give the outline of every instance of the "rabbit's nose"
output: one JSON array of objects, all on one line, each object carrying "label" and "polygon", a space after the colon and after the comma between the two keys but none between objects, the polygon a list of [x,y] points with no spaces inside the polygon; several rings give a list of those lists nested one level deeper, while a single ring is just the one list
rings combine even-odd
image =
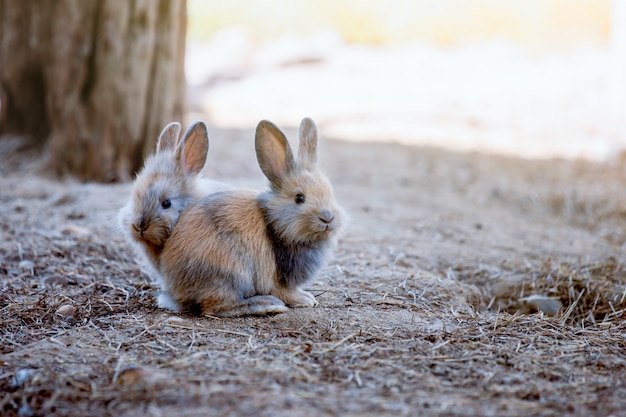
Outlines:
[{"label": "rabbit's nose", "polygon": [[334,216],[333,212],[328,209],[323,209],[318,215],[318,217],[322,222],[326,224],[330,224],[333,220]]},{"label": "rabbit's nose", "polygon": [[141,221],[137,223],[133,223],[132,226],[137,232],[143,232],[148,228],[149,224],[150,223],[144,220],[146,219],[142,219]]}]

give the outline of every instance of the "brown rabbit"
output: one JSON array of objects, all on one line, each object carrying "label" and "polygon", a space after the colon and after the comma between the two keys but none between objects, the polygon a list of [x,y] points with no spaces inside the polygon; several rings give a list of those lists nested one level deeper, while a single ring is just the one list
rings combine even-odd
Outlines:
[{"label": "brown rabbit", "polygon": [[[180,214],[193,198],[198,198],[229,187],[224,185],[198,176],[204,166],[209,146],[207,128],[203,122],[192,124],[179,141],[181,124],[174,122],[167,125],[159,136],[156,153],[147,157],[144,166],[135,179],[131,193],[131,198],[118,214],[119,224],[127,240],[147,262],[149,276],[160,282],[160,254],[176,223]],[[159,305],[172,309],[177,308],[165,299],[159,299]]]},{"label": "brown rabbit", "polygon": [[258,315],[283,312],[289,307],[305,307],[317,305],[315,297],[299,288],[314,277],[327,260],[336,245],[338,233],[342,225],[343,211],[336,205],[330,181],[317,169],[317,128],[311,119],[305,118],[300,125],[300,141],[298,159],[294,158],[286,137],[276,126],[267,121],[261,121],[256,128],[255,146],[258,162],[263,172],[270,182],[270,190],[260,193],[244,190],[235,190],[220,192],[192,202],[183,212],[161,255],[161,269],[165,288],[182,310],[189,313],[221,316]]}]

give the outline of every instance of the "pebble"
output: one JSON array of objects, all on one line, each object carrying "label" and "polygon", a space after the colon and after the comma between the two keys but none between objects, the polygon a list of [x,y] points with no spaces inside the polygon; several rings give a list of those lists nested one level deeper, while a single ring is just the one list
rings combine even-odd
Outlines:
[{"label": "pebble", "polygon": [[74,282],[70,282],[70,280],[66,277],[62,275],[58,274],[55,274],[48,276],[43,279],[44,284],[49,286],[56,285],[60,285],[64,286]]},{"label": "pebble", "polygon": [[36,372],[34,369],[28,368],[24,368],[16,371],[12,383],[12,387],[20,387],[24,385],[30,381],[34,376]]},{"label": "pebble", "polygon": [[118,385],[127,386],[134,386],[141,385],[145,384],[147,379],[148,373],[145,369],[139,366],[134,365],[130,365],[120,370],[116,382]]},{"label": "pebble", "polygon": [[31,274],[32,276],[34,273],[34,262],[29,260],[23,260],[19,262],[18,267],[23,270],[28,270]]},{"label": "pebble", "polygon": [[532,295],[527,297],[522,300],[530,310],[540,311],[549,316],[554,316],[558,314],[562,309],[563,305],[559,298],[540,295]]},{"label": "pebble", "polygon": [[91,231],[84,227],[79,226],[72,224],[68,224],[60,228],[60,232],[65,235],[73,237],[77,239],[85,239],[91,235]]},{"label": "pebble", "polygon": [[76,307],[73,306],[69,304],[64,304],[57,309],[56,314],[64,318],[69,318],[74,316],[77,310]]}]

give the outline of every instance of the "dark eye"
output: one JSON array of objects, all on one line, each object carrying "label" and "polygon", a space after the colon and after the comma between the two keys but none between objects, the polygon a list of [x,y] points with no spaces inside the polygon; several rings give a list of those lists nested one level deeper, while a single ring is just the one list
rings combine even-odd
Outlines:
[{"label": "dark eye", "polygon": [[163,209],[167,209],[171,207],[171,200],[169,199],[165,199],[162,203],[162,207]]},{"label": "dark eye", "polygon": [[297,194],[295,197],[295,203],[298,204],[303,204],[305,201],[305,196],[302,194]]}]

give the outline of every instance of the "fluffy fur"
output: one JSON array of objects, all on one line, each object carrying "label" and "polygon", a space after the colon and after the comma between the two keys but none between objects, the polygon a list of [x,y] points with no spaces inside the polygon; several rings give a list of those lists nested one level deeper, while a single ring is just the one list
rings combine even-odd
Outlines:
[{"label": "fluffy fur", "polygon": [[[206,126],[201,121],[191,126],[179,141],[181,125],[174,122],[165,127],[158,140],[156,153],[146,158],[144,166],[135,179],[129,201],[120,211],[118,216],[119,224],[128,242],[134,247],[141,257],[149,275],[162,285],[162,280],[159,272],[160,266],[160,254],[181,213],[193,198],[198,198],[227,187],[222,184],[198,177],[198,173],[203,169],[208,151],[209,144]],[[177,311],[178,307],[165,292],[158,296],[159,306]]]},{"label": "fluffy fur", "polygon": [[161,269],[166,290],[183,310],[190,313],[220,316],[236,316],[250,314],[270,314],[286,311],[287,307],[307,307],[316,305],[315,297],[299,288],[314,277],[333,251],[342,222],[343,212],[336,204],[330,182],[317,168],[317,128],[311,119],[306,118],[301,122],[298,159],[294,158],[285,135],[270,122],[262,121],[256,128],[255,145],[259,165],[270,182],[270,190],[261,193],[245,190],[233,190],[216,193],[191,203],[180,216],[172,234],[166,243],[161,256]]}]

